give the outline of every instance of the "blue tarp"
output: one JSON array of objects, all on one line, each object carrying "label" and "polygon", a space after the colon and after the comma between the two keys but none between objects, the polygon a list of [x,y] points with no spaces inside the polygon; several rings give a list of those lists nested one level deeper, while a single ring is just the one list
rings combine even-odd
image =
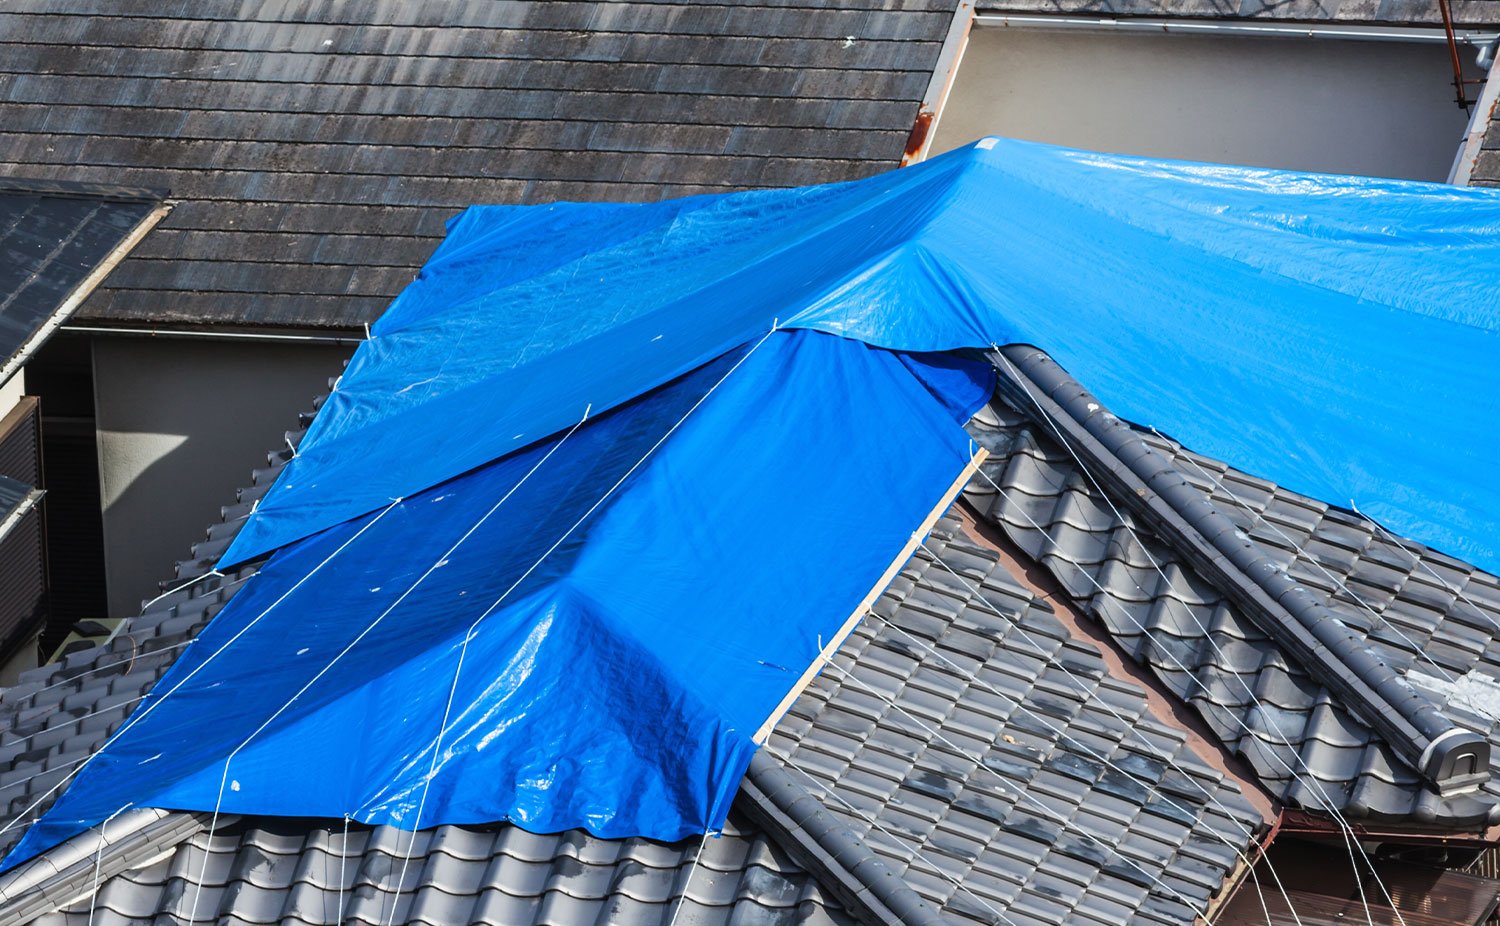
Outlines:
[{"label": "blue tarp", "polygon": [[[929,353],[1021,341],[1043,347],[1122,416],[1159,427],[1198,450],[1327,501],[1353,498],[1392,527],[1493,569],[1500,564],[1500,480],[1495,479],[1500,192],[1163,162],[990,139],[918,166],[847,185],[706,197],[658,204],[472,208],[454,221],[435,257],[374,328],[290,464],[224,558],[231,563],[279,550],[181,658],[126,728],[27,835],[12,863],[125,805],[356,818],[404,825],[511,820],[538,831],[582,826],[602,835],[682,836],[721,822],[756,729],[876,580],[969,457],[958,424],[988,392],[987,368]],[[481,614],[459,677],[451,681],[469,626]],[[590,405],[595,418],[563,438]]]},{"label": "blue tarp", "polygon": [[1490,569],[1500,568],[1500,479],[1495,478],[1500,296],[1500,192],[1410,182],[1304,174],[1108,156],[1008,140],[990,139],[919,165],[843,185],[702,197],[656,204],[474,207],[457,218],[435,256],[375,327],[289,466],[224,558],[245,560],[455,476],[571,425],[587,406],[610,408],[705,362],[778,321],[900,350],[934,351],[1027,341],[1043,348],[1118,413],[1259,476],[1336,504],[1352,500],[1394,529]]},{"label": "blue tarp", "polygon": [[857,607],[969,462],[972,447],[960,424],[989,397],[994,381],[989,365],[893,353],[823,334],[792,330],[739,349],[578,429],[281,550],[179,658],[123,733],[91,763],[6,861],[11,864],[102,821],[124,805],[338,818],[407,827],[510,820],[539,833],[582,827],[602,836],[674,839],[720,826],[754,747],[751,738]]}]

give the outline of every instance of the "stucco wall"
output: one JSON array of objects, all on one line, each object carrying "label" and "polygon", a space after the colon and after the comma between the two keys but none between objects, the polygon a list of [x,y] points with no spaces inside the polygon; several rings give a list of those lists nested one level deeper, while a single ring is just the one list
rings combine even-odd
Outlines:
[{"label": "stucco wall", "polygon": [[311,408],[312,397],[327,391],[327,379],[338,374],[352,347],[242,342],[231,343],[101,336],[94,343],[95,390],[110,617],[135,615],[143,599],[156,595],[158,580],[171,578],[174,563],[188,556],[191,544],[203,538],[205,527],[218,520],[220,508],[234,502],[236,489],[247,484],[253,467],[264,466],[267,452],[283,444],[285,432],[295,429],[297,413]]},{"label": "stucco wall", "polygon": [[1048,31],[976,25],[937,130],[934,153],[992,133],[1105,151],[1249,165],[1444,181],[1468,121],[1454,100],[1446,45],[1336,40]]}]

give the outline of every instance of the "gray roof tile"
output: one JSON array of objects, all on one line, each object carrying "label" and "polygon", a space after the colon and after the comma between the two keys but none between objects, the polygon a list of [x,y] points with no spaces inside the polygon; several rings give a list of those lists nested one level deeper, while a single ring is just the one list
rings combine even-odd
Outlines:
[{"label": "gray roof tile", "polygon": [[[101,922],[188,921],[196,909],[198,919],[251,923],[331,923],[342,909],[346,922],[517,923],[663,923],[685,895],[681,923],[851,923],[847,916],[820,891],[815,880],[736,815],[723,836],[710,841],[694,871],[698,839],[669,844],[638,840],[604,841],[577,831],[542,837],[510,827],[442,827],[418,834],[413,843],[408,833],[386,828],[320,826],[301,820],[231,820],[212,836],[200,833],[149,864],[105,881],[92,912]],[[87,898],[36,922],[45,925],[87,922],[91,906]]]},{"label": "gray roof tile", "polygon": [[[995,554],[946,519],[886,592],[881,607],[852,636],[773,733],[769,748],[837,814],[953,922],[993,922],[995,907],[1016,921],[1058,922],[1081,918],[1116,923],[1128,918],[1170,869],[1181,883],[1174,888],[1199,905],[1215,890],[1260,821],[1234,787],[1184,748],[1183,736],[1146,712],[1140,689],[1107,676],[1096,648],[1076,639],[999,564]],[[1232,847],[1216,855],[1191,840],[1224,844],[1206,828],[1203,807],[1221,801],[1232,813],[1218,824]],[[1170,796],[1165,757],[1190,771]],[[1190,917],[1189,908],[1174,900],[1179,921]],[[937,559],[964,576],[956,579]]]},{"label": "gray roof tile", "polygon": [[[1328,691],[1190,570],[1168,546],[1107,505],[1070,455],[1008,407],[994,403],[970,428],[995,454],[985,468],[1003,492],[978,479],[967,493],[1012,540],[1037,559],[1132,655],[1199,712],[1223,742],[1244,755],[1264,781],[1279,788],[1286,800],[1314,811],[1329,800],[1348,816],[1387,821],[1433,818],[1438,825],[1473,830],[1500,816],[1500,782],[1445,800],[1427,789],[1366,726],[1335,703]],[[1473,688],[1500,680],[1500,599],[1497,579],[1409,541],[1397,541],[1357,515],[1311,500],[1189,452],[1157,436],[1142,434],[1145,441],[1175,460],[1183,475],[1301,584],[1323,594],[1336,614],[1420,687],[1437,688],[1453,719],[1500,743],[1498,699],[1477,710],[1462,709],[1467,692],[1455,692],[1450,676]],[[1318,785],[1292,781],[1306,767]]]}]

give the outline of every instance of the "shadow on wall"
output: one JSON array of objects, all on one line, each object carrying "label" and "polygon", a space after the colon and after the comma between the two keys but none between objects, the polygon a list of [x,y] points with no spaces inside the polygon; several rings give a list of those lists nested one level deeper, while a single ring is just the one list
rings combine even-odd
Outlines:
[{"label": "shadow on wall", "polygon": [[353,346],[100,337],[94,343],[94,368],[109,617],[127,617],[138,613],[142,601],[158,594],[160,581],[173,579],[175,562],[189,558],[192,544],[204,539],[206,529],[220,520],[222,507],[236,503],[236,490],[249,484],[252,470],[267,465],[267,453],[285,445],[285,433],[297,429],[299,413],[311,409],[314,396],[327,392],[330,378],[338,375]]}]

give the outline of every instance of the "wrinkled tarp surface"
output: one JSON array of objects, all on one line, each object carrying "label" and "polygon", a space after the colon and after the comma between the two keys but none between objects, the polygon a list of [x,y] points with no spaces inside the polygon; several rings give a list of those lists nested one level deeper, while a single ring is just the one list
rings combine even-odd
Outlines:
[{"label": "wrinkled tarp surface", "polygon": [[[853,612],[968,464],[972,447],[960,424],[990,396],[994,374],[985,362],[901,355],[824,334],[791,330],[739,349],[561,436],[285,548],[239,592],[176,662],[114,742],[101,752],[6,860],[12,865],[110,816],[124,806],[341,818],[403,826],[512,821],[539,833],[583,827],[600,836],[675,839],[720,826],[754,748],[752,736]],[[476,418],[499,411],[477,405]]]},{"label": "wrinkled tarp surface", "polygon": [[901,350],[933,351],[1021,342],[1042,347],[1119,415],[1166,431],[1193,449],[1327,502],[1358,505],[1393,529],[1489,569],[1500,569],[1500,479],[1495,479],[1500,289],[1500,191],[1107,156],[1009,140],[988,139],[919,165],[843,185],[710,196],[646,205],[475,206],[456,219],[434,257],[375,327],[285,471],[225,556],[226,563],[245,560],[455,476],[573,424],[587,407],[610,408],[697,366],[779,321]]}]

